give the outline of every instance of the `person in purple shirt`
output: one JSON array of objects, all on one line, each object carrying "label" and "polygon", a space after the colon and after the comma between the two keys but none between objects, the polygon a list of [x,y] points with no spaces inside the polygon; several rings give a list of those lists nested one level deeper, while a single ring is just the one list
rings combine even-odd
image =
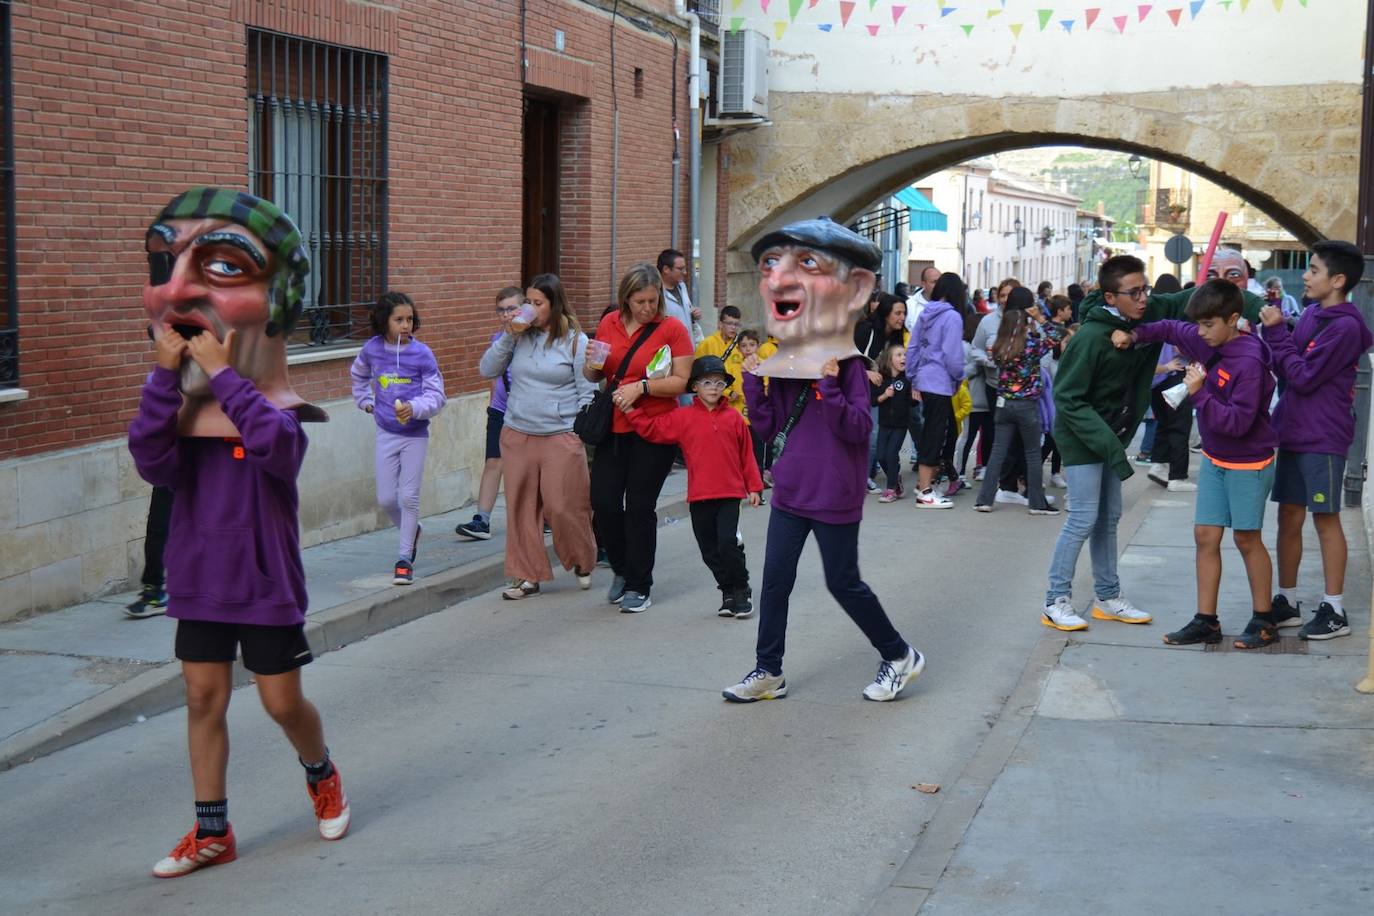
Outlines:
[{"label": "person in purple shirt", "polygon": [[[858,534],[866,488],[871,417],[869,380],[864,360],[856,353],[825,358],[817,378],[771,377],[767,389],[755,371],[761,366],[756,356],[745,360],[744,390],[751,423],[762,439],[774,441],[773,495],[760,594],[756,665],[740,682],[723,690],[725,700],[744,703],[784,697],[788,690],[782,667],[789,603],[799,561],[808,536],[816,536],[827,588],[882,656],[877,676],[862,692],[867,700],[890,701],[924,670],[925,660],[895,629],[876,596],[859,575]],[[789,323],[798,322],[824,336],[827,328],[847,327],[848,314],[860,310],[874,287],[882,253],[873,243],[827,218],[794,223],[767,234],[751,248],[760,270],[760,292],[769,333],[781,339],[799,340]]]},{"label": "person in purple shirt", "polygon": [[946,273],[941,275],[934,288],[932,301],[927,304],[917,322],[908,346],[906,375],[911,379],[923,412],[923,426],[918,448],[918,489],[915,495],[915,505],[919,508],[950,509],[954,503],[945,496],[935,493],[932,482],[941,467],[952,467],[956,436],[952,435],[955,424],[953,398],[964,378],[963,325],[966,308],[966,286],[957,274]]},{"label": "person in purple shirt", "polygon": [[[478,489],[477,510],[471,521],[460,523],[455,527],[455,533],[465,540],[487,540],[491,538],[491,515],[500,490],[503,471],[501,458],[500,437],[503,428],[510,385],[510,374],[508,369],[491,382],[487,415],[484,465]],[[507,286],[497,293],[494,310],[501,327],[490,336],[489,345],[497,341],[524,300],[524,290],[515,286]]]},{"label": "person in purple shirt", "polygon": [[166,561],[167,615],[178,620],[174,649],[186,684],[188,744],[197,823],[153,869],[155,877],[170,878],[236,859],[236,841],[227,815],[228,709],[233,687],[233,663],[241,648],[243,666],[253,673],[264,708],[283,730],[302,763],[319,834],[328,841],[342,838],[351,823],[350,806],[326,746],[319,711],[301,693],[301,668],[313,659],[303,629],[308,597],[299,546],[297,478],[308,443],[301,421],[325,416],[289,390],[284,342],[300,313],[309,261],[294,223],[273,203],[236,191],[199,187],[171,201],[148,231],[146,241],[150,274],[142,298],[155,338],[156,361],[129,432],[129,448],[141,478],[174,494]]},{"label": "person in purple shirt", "polygon": [[1339,514],[1346,456],[1355,435],[1353,408],[1355,377],[1360,357],[1374,342],[1359,308],[1350,301],[1351,293],[1363,275],[1364,261],[1359,249],[1349,242],[1330,240],[1314,244],[1308,270],[1303,274],[1304,297],[1316,303],[1308,307],[1290,333],[1280,308],[1268,306],[1260,311],[1264,338],[1273,352],[1276,375],[1285,385],[1274,414],[1280,442],[1272,500],[1278,503],[1278,593],[1274,599],[1274,612],[1297,620],[1296,587],[1302,552],[1302,530],[1309,511],[1318,535],[1326,590],[1315,614],[1300,630],[1300,638],[1322,640],[1345,636],[1351,632],[1342,601],[1348,549]]}]

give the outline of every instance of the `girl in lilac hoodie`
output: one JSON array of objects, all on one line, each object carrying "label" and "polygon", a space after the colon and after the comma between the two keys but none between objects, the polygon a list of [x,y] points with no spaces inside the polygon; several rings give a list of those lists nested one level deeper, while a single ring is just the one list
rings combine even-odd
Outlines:
[{"label": "girl in lilac hoodie", "polygon": [[906,374],[911,379],[916,399],[921,402],[924,420],[918,450],[918,477],[917,508],[952,509],[952,500],[933,492],[932,481],[939,468],[953,465],[955,436],[948,435],[954,427],[952,399],[964,377],[963,318],[966,308],[966,288],[961,278],[952,273],[944,273],[937,282],[932,293],[932,299],[923,310],[912,334],[908,349]]}]

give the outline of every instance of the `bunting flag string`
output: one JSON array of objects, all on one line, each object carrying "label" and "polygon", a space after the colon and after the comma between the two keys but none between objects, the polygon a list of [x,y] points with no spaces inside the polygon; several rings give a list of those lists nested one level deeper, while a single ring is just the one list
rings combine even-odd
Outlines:
[{"label": "bunting flag string", "polygon": [[1039,18],[1039,27],[1040,31],[1044,31],[1053,14],[1053,9],[1038,9],[1037,14]]},{"label": "bunting flag string", "polygon": [[1022,28],[1022,24],[1018,23],[1016,24],[1009,25],[1009,29],[1013,32],[1014,39],[1019,39]]},{"label": "bunting flag string", "polygon": [[1138,15],[1138,21],[1143,23],[1153,8],[1152,4],[1142,4],[1137,7]]},{"label": "bunting flag string", "polygon": [[1128,18],[1127,16],[1113,16],[1113,21],[1116,25],[1118,27],[1119,33],[1124,34]]},{"label": "bunting flag string", "polygon": [[1090,8],[1084,10],[1085,16],[1085,28],[1090,30],[1101,12],[1101,8]]},{"label": "bunting flag string", "polygon": [[1167,15],[1176,28],[1179,24],[1181,15],[1183,11],[1180,7],[1179,8],[1166,10]]}]

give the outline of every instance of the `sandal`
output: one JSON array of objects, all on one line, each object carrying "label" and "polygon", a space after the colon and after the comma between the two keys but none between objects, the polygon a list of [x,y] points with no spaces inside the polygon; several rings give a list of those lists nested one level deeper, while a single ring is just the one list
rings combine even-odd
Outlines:
[{"label": "sandal", "polygon": [[518,600],[540,594],[540,587],[538,583],[528,580],[517,580],[501,592],[502,598],[508,600]]}]

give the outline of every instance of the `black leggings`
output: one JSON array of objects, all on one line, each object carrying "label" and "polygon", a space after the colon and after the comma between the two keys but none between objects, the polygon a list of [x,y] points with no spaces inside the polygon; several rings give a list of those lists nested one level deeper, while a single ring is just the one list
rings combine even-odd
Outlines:
[{"label": "black leggings", "polygon": [[[979,433],[982,432],[985,439],[991,438],[994,414],[989,410],[971,413],[966,422],[966,437],[962,452],[959,468],[961,476],[966,473],[969,454]],[[979,457],[983,456],[984,449],[980,447]]]},{"label": "black leggings", "polygon": [[596,448],[592,466],[590,487],[594,530],[615,574],[624,577],[627,589],[647,595],[652,587],[657,525],[656,505],[663,484],[671,468],[676,450],[675,446],[650,443],[632,432],[611,435],[606,442]]}]

